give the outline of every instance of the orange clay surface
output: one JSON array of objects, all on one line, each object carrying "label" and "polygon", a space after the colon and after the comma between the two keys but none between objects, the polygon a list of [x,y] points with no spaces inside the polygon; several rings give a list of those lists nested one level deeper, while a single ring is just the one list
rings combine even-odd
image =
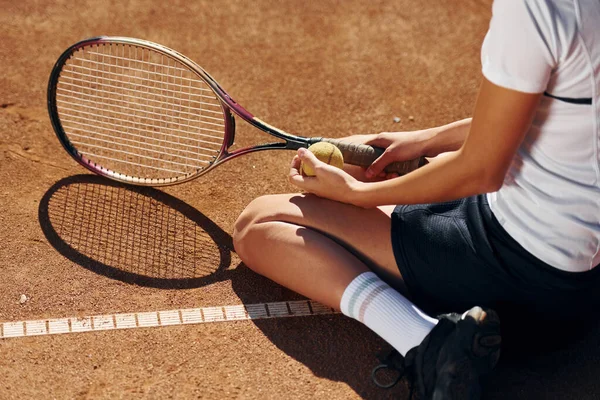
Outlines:
[{"label": "orange clay surface", "polygon": [[[490,17],[490,0],[380,1],[263,1],[82,1],[0,0],[0,322],[295,300],[302,298],[249,271],[234,253],[231,244],[234,220],[248,203],[257,196],[296,190],[285,181],[292,152],[257,153],[235,160],[194,181],[175,187],[137,191],[111,185],[90,175],[63,151],[50,125],[46,109],[46,83],[53,64],[64,49],[80,39],[100,35],[120,35],[148,39],[176,49],[202,65],[237,100],[257,116],[285,130],[309,136],[341,137],[350,134],[425,128],[470,116],[481,77],[479,51]],[[368,329],[340,314],[125,330],[0,339],[0,399],[185,398],[222,399],[372,399],[403,398],[409,393],[405,380],[388,392],[371,383],[370,371],[377,362],[374,354],[386,344]],[[503,360],[487,386],[486,399],[599,399],[599,328],[593,332],[557,351],[517,361]],[[182,241],[199,231],[207,231],[215,242],[205,253],[186,258],[172,249],[187,249]],[[239,124],[240,145],[264,140],[262,133]],[[218,272],[196,270],[196,257],[201,257]],[[168,223],[170,214],[183,225],[178,229]],[[72,204],[85,205],[86,213],[78,213]]]}]

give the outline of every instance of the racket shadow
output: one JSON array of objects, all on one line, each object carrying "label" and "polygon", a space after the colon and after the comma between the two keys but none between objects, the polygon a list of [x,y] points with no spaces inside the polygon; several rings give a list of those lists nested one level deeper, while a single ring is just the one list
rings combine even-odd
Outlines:
[{"label": "racket shadow", "polygon": [[222,280],[224,274],[231,265],[233,244],[231,236],[198,210],[186,203],[162,191],[149,187],[136,187],[115,182],[96,175],[76,175],[58,181],[46,192],[39,204],[38,217],[41,228],[48,241],[60,254],[77,264],[96,273],[131,284],[156,288],[179,289],[199,287]]}]

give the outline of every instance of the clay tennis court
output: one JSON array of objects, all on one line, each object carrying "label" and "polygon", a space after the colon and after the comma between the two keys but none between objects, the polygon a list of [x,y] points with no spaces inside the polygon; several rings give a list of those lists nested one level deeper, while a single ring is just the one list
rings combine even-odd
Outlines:
[{"label": "clay tennis court", "polygon": [[[370,372],[378,362],[374,354],[388,346],[365,326],[309,301],[251,272],[233,251],[231,236],[236,217],[253,198],[266,194],[296,191],[286,180],[292,152],[261,152],[238,158],[191,182],[166,188],[133,188],[90,175],[64,152],[52,129],[46,107],[47,80],[56,58],[75,41],[99,35],[129,36],[158,42],[181,52],[205,68],[238,101],[262,119],[289,132],[307,136],[340,137],[351,134],[425,128],[470,116],[480,79],[479,51],[490,17],[491,0],[379,1],[272,1],[224,2],[208,1],[54,2],[0,0],[0,323],[0,399],[192,398],[215,399],[371,399],[404,398],[409,394],[406,380],[387,392],[371,382]],[[487,387],[486,399],[600,399],[600,325],[594,329],[560,349],[533,356],[503,359]],[[241,122],[237,134],[241,145],[265,141],[267,136]]]}]

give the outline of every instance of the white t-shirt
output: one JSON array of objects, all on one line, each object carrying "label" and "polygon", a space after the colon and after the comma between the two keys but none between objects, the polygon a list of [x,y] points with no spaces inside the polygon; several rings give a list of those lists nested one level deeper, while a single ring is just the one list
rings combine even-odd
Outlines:
[{"label": "white t-shirt", "polygon": [[[541,260],[559,269],[576,272],[589,270],[600,264],[600,0],[494,0],[493,15],[481,52],[483,74],[490,81],[499,86],[527,93],[545,93],[538,107],[532,124],[512,163],[500,190],[487,195],[491,210],[505,230],[529,252]],[[579,104],[555,98],[579,99]]]}]

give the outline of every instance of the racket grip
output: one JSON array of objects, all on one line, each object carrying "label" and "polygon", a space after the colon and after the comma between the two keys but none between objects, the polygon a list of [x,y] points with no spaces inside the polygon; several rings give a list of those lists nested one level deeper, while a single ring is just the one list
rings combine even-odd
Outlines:
[{"label": "racket grip", "polygon": [[[322,138],[321,141],[330,143],[339,148],[342,153],[345,163],[366,167],[370,166],[375,160],[383,154],[384,149],[363,144],[350,143],[339,139]],[[396,162],[386,165],[385,172],[390,173],[394,172],[403,175],[412,171],[420,167],[426,163],[424,156],[416,159],[400,162]]]}]

